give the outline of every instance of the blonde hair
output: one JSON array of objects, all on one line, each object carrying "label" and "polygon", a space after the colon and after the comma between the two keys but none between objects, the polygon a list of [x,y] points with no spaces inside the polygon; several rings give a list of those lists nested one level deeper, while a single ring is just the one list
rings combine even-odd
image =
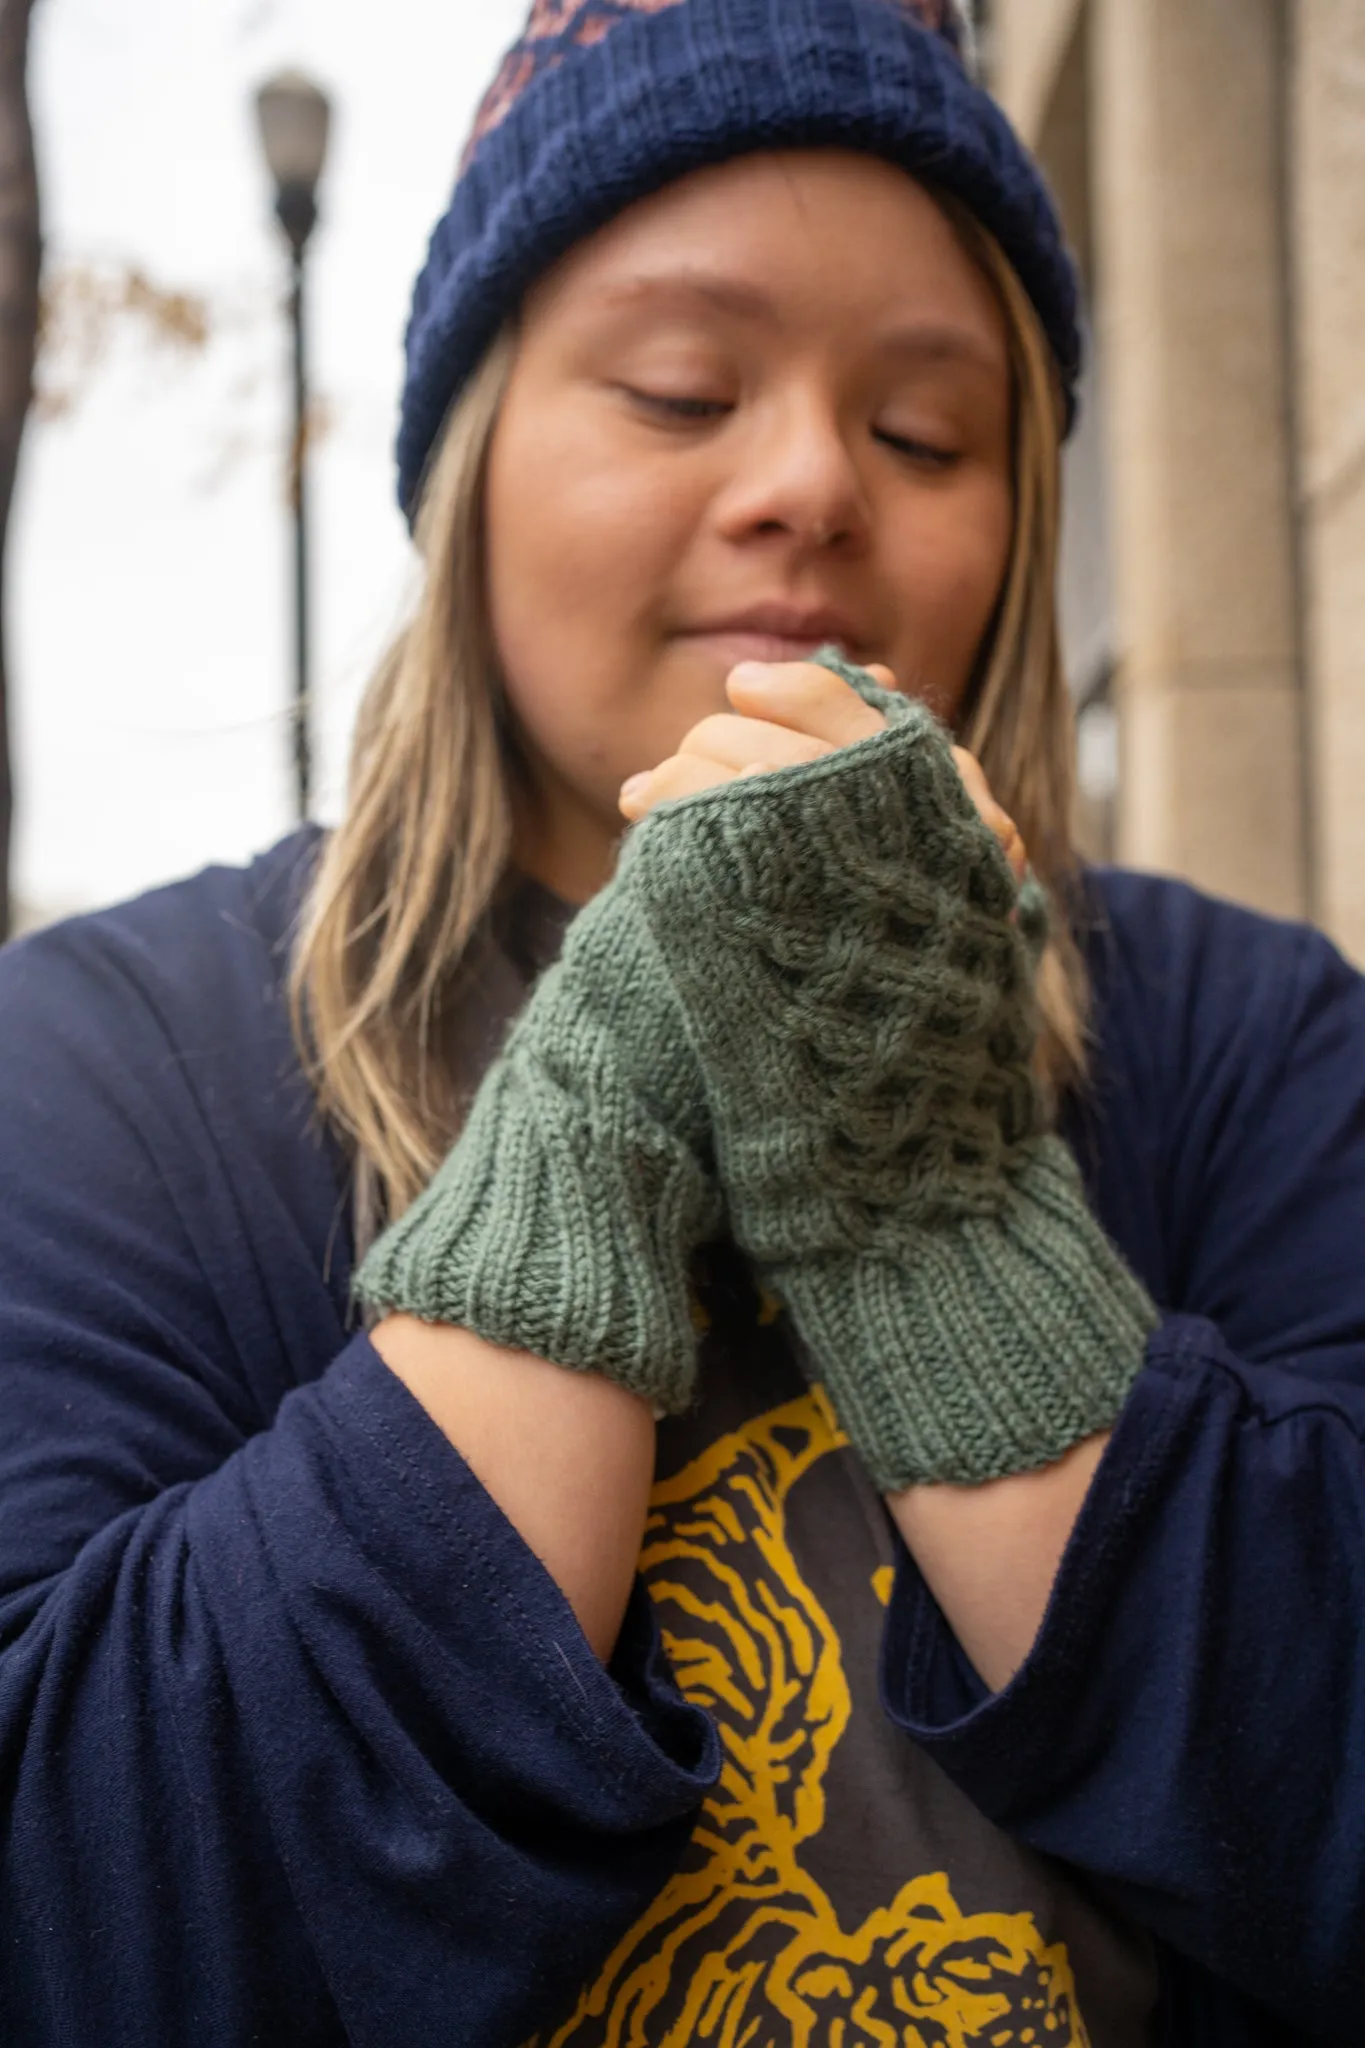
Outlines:
[{"label": "blonde hair", "polygon": [[935,194],[962,241],[993,287],[1005,316],[1014,385],[1014,526],[1010,557],[992,628],[958,719],[958,739],[979,759],[993,794],[1020,829],[1034,869],[1053,901],[1052,938],[1040,965],[1037,990],[1042,1022],[1038,1058],[1039,1075],[1053,1103],[1085,1081],[1087,1063],[1089,984],[1074,925],[1080,907],[1079,866],[1073,836],[1076,791],[1074,711],[1064,671],[1057,608],[1057,578],[1061,528],[1061,455],[1065,410],[1055,361],[1031,301],[998,243],[957,200]]},{"label": "blonde hair", "polygon": [[[454,407],[427,477],[416,533],[426,572],[416,612],[367,687],[354,737],[348,810],[323,851],[305,910],[291,978],[294,1027],[323,1115],[355,1149],[358,1238],[407,1207],[426,1184],[457,1132],[463,1111],[446,1039],[463,969],[508,868],[516,750],[499,683],[486,602],[483,506],[488,453],[516,347],[510,328],[498,339]],[[966,247],[996,289],[1009,331],[1015,390],[1015,520],[1011,554],[995,618],[960,721],[962,742],[979,756],[996,798],[1014,818],[1059,912],[1040,978],[1040,1074],[1054,1094],[1084,1075],[1086,983],[1066,910],[1075,864],[1071,838],[1073,730],[1058,646],[1054,590],[1059,527],[1060,394],[1052,359],[1032,304],[997,244],[958,204],[940,198]]]}]

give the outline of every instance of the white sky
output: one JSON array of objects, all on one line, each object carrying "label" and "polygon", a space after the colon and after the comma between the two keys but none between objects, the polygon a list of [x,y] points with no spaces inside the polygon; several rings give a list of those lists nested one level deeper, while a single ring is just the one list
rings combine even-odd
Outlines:
[{"label": "white sky", "polygon": [[[208,350],[189,361],[157,350],[128,325],[67,416],[30,423],[12,532],[9,625],[18,792],[16,883],[22,913],[41,918],[116,899],[216,860],[242,861],[293,825],[289,745],[291,553],[283,484],[289,342],[283,312],[286,259],[255,134],[252,94],[263,76],[288,64],[309,71],[335,100],[334,136],[311,263],[314,382],[333,418],[313,464],[316,810],[337,815],[354,703],[412,588],[414,558],[394,503],[392,453],[408,297],[432,227],[444,209],[472,110],[526,10],[523,0],[76,0],[45,0],[36,8],[32,89],[50,262],[139,267],[157,286],[204,295],[217,322]],[[1088,665],[1109,639],[1107,581],[1090,532],[1102,497],[1093,411],[1071,454],[1069,574],[1062,576],[1067,639]]]},{"label": "white sky", "polygon": [[30,913],[48,914],[114,899],[213,860],[242,860],[292,824],[287,745],[289,537],[281,483],[287,339],[280,304],[285,266],[252,124],[251,93],[262,76],[287,64],[307,69],[333,95],[337,116],[312,269],[315,380],[335,415],[314,467],[319,808],[336,814],[350,714],[368,668],[399,616],[413,569],[405,530],[394,506],[391,453],[408,293],[431,229],[444,207],[471,109],[525,11],[519,0],[47,0],[36,10],[33,91],[50,258],[138,264],[157,285],[203,293],[219,311],[220,329],[205,355],[186,363],[151,350],[130,331],[66,417],[30,427],[12,536],[10,636],[19,804],[16,887]]}]

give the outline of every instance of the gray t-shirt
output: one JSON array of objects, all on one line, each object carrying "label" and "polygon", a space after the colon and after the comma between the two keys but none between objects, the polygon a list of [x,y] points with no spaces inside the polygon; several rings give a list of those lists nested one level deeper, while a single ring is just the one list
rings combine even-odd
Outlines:
[{"label": "gray t-shirt", "polygon": [[[699,1258],[696,1276],[701,1349],[700,1400],[689,1415],[660,1424],[656,1481],[640,1564],[681,1688],[715,1719],[725,1755],[721,1782],[706,1804],[681,1867],[560,2025],[538,2036],[539,2048],[968,2048],[1142,2048],[1148,2039],[1157,1981],[1150,1942],[1067,1867],[1023,1848],[996,1829],[881,1710],[878,1653],[896,1546],[888,1512],[843,1438],[822,1391],[804,1379],[796,1341],[776,1304],[761,1297],[737,1252],[718,1245]],[[546,891],[526,882],[502,906],[457,1023],[456,1057],[471,1084],[494,1053],[533,976],[555,955],[570,911]]]}]

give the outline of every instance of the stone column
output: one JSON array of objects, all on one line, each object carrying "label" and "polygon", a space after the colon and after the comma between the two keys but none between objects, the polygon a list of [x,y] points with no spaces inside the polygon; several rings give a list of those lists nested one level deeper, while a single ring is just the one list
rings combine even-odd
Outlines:
[{"label": "stone column", "polygon": [[991,87],[1024,141],[1035,151],[1039,145],[1056,81],[1076,31],[1083,0],[996,0],[992,12],[991,46],[992,62]]},{"label": "stone column", "polygon": [[1309,685],[1309,729],[1316,800],[1313,835],[1319,920],[1354,959],[1365,963],[1365,11],[1360,0],[1298,0],[1294,39],[1292,148],[1297,296],[1301,507]]},{"label": "stone column", "polygon": [[1091,0],[1096,307],[1106,369],[1122,766],[1118,827],[1119,859],[1186,876],[1202,886],[1279,914],[1306,909],[1298,633],[1290,498],[1279,10],[1274,0]]}]

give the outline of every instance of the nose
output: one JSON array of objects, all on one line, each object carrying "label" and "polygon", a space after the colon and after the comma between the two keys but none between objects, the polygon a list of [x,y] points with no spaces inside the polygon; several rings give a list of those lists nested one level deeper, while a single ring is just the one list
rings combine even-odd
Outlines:
[{"label": "nose", "polygon": [[733,440],[734,470],[717,508],[724,536],[737,542],[756,536],[784,536],[805,550],[859,551],[866,543],[871,527],[870,507],[845,427],[827,401],[805,394],[757,410],[745,434]]}]

